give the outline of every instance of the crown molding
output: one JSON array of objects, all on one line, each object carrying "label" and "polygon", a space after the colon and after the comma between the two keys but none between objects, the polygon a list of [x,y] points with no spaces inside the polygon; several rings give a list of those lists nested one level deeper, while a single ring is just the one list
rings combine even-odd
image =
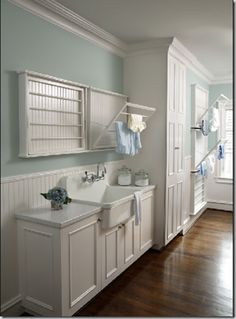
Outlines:
[{"label": "crown molding", "polygon": [[122,41],[118,38],[89,21],[54,0],[7,0],[10,2],[45,20],[95,44],[106,49],[119,56],[124,57],[153,52],[168,52],[172,53],[188,67],[200,77],[209,84],[215,84],[232,83],[232,75],[223,77],[216,77],[204,67],[190,51],[178,40],[174,37],[159,38],[151,41],[144,41],[139,43],[129,44]]},{"label": "crown molding", "polygon": [[209,84],[213,81],[214,77],[214,76],[206,67],[202,65],[194,55],[177,39],[174,36],[170,51],[174,52],[179,58],[183,62],[185,63],[187,67],[188,67]]},{"label": "crown molding", "polygon": [[216,77],[212,80],[210,84],[212,85],[223,84],[231,84],[233,83],[233,79],[232,74],[228,74],[230,75]]},{"label": "crown molding", "polygon": [[158,38],[154,40],[149,41],[145,41],[131,44],[127,45],[127,52],[126,56],[132,56],[138,54],[146,53],[151,52],[157,52],[155,51],[161,52],[159,51],[164,52],[168,51],[169,48],[173,41],[173,37],[168,37],[164,38]]},{"label": "crown molding", "polygon": [[65,7],[54,0],[8,0],[9,2],[22,8],[33,14],[58,26],[65,30],[70,32],[91,42],[97,44],[97,45],[106,49],[119,56],[124,57],[126,53],[126,49],[127,45],[122,41],[116,37],[99,27],[77,14],[70,10]]}]

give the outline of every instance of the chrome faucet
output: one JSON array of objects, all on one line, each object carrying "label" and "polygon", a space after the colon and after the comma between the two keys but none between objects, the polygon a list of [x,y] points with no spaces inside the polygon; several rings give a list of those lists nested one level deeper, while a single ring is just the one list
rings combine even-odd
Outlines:
[{"label": "chrome faucet", "polygon": [[96,174],[92,173],[88,174],[87,170],[86,172],[85,170],[85,175],[86,176],[82,177],[82,181],[84,182],[93,183],[96,181],[97,181],[101,180],[105,178],[106,170],[106,168],[104,164],[103,165],[103,170],[101,174],[102,175],[99,175],[100,171],[100,164],[97,164],[97,170]]}]

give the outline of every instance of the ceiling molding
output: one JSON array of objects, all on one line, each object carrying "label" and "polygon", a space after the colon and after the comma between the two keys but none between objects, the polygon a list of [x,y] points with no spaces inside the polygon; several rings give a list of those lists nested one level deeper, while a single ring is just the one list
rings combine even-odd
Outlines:
[{"label": "ceiling molding", "polygon": [[232,84],[233,80],[232,74],[225,76],[216,77],[212,80],[210,84],[212,85],[223,84]]},{"label": "ceiling molding", "polygon": [[124,57],[126,53],[127,45],[122,41],[116,37],[99,27],[55,1],[53,0],[7,0],[10,2],[28,11],[33,14],[50,22],[74,34],[100,46],[118,55],[119,56]]},{"label": "ceiling molding", "polygon": [[132,44],[128,44],[122,41],[118,38],[89,21],[54,0],[7,0],[10,2],[45,20],[95,44],[106,49],[119,56],[124,57],[156,51],[161,52],[172,52],[192,70],[205,81],[210,84],[228,83],[232,82],[232,77],[214,77],[181,42],[174,37],[161,38],[150,41],[146,41]]},{"label": "ceiling molding", "polygon": [[210,84],[214,78],[213,74],[204,66],[200,63],[196,57],[182,44],[178,39],[174,38],[172,43],[171,48],[187,66],[188,67],[204,80],[208,83]]}]

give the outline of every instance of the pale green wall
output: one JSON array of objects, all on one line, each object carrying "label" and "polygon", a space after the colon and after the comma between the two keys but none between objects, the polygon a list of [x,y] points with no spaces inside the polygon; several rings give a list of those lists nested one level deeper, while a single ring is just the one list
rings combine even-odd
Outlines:
[{"label": "pale green wall", "polygon": [[[211,106],[221,93],[222,94],[223,94],[230,99],[232,99],[232,88],[233,90],[232,84],[218,84],[216,85],[210,85],[209,90],[209,107]],[[209,134],[208,145],[208,149],[211,149],[217,141],[217,133],[211,133]]]},{"label": "pale green wall", "polygon": [[192,70],[187,68],[186,73],[186,99],[187,97],[186,106],[186,135],[185,154],[186,156],[191,155],[191,129],[190,131],[191,123],[191,116],[192,104],[191,97],[192,99],[191,92],[191,86],[194,84],[198,84],[204,88],[208,90],[209,90],[209,84],[197,75]]},{"label": "pale green wall", "polygon": [[19,146],[18,136],[19,132],[18,117],[18,84],[16,71],[27,69],[47,74],[97,87],[122,93],[123,89],[123,59],[102,48],[98,47],[93,44],[66,31],[10,3],[6,0],[1,0],[1,15],[2,23],[1,38],[2,50],[1,61],[2,69],[1,76],[2,84],[1,107],[1,143],[2,147],[1,156],[1,162],[2,176],[6,176],[70,167],[80,165],[113,160],[122,158],[114,152],[102,152],[90,154],[84,154],[44,157],[46,158],[24,159],[18,158]]}]

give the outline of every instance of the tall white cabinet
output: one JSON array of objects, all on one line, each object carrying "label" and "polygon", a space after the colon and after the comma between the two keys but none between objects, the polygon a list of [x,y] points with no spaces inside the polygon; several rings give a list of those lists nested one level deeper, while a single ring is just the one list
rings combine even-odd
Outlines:
[{"label": "tall white cabinet", "polygon": [[186,130],[185,120],[186,116],[186,69],[185,62],[176,46],[178,42],[174,39],[167,39],[164,41],[160,41],[152,43],[144,43],[136,44],[125,59],[125,69],[124,83],[125,93],[133,100],[157,108],[157,110],[147,124],[149,129],[143,132],[141,137],[143,147],[140,153],[133,158],[127,160],[127,164],[135,170],[142,168],[146,169],[149,173],[151,178],[151,182],[158,185],[158,191],[155,196],[155,240],[156,248],[160,248],[166,245],[182,230],[188,214],[185,210],[186,205],[184,205],[185,179],[184,151]]},{"label": "tall white cabinet", "polygon": [[165,201],[166,205],[165,214],[165,245],[176,236],[176,235],[181,229],[184,223],[183,216],[184,175],[184,153],[185,119],[185,106],[186,94],[185,86],[186,88],[185,66],[177,59],[173,55],[169,54],[168,57],[168,79],[167,102],[167,136],[166,140],[167,144],[166,151],[167,162],[166,187],[166,196]]}]

